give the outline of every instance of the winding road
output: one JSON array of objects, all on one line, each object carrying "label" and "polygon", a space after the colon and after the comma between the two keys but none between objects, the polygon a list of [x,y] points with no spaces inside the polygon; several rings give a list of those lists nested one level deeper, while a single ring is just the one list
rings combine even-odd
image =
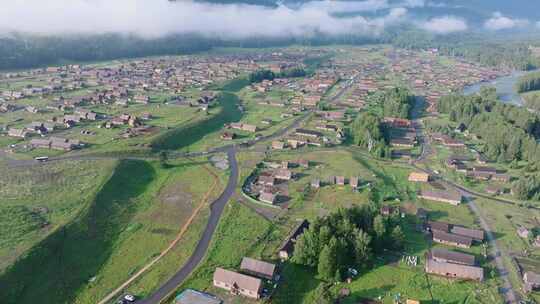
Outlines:
[{"label": "winding road", "polygon": [[224,192],[210,205],[210,216],[202,236],[189,259],[179,271],[175,274],[164,284],[150,296],[137,302],[141,304],[155,304],[159,303],[165,298],[175,291],[178,286],[187,278],[203,259],[208,249],[214,233],[217,227],[220,218],[227,203],[234,193],[237,185],[239,172],[236,157],[236,149],[233,145],[227,148],[228,159],[230,170],[230,176]]}]

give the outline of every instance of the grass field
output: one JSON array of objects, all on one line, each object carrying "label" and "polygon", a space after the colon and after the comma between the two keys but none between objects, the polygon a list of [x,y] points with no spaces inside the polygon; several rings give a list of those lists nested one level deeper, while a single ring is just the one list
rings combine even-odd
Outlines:
[{"label": "grass field", "polygon": [[23,253],[59,228],[72,220],[80,212],[85,208],[109,177],[116,163],[108,160],[99,162],[91,161],[68,161],[61,163],[49,163],[27,168],[17,168],[1,167],[1,170],[9,173],[0,175],[0,272]]},{"label": "grass field", "polygon": [[[171,162],[167,168],[163,168],[156,162],[134,161],[122,161],[115,169],[113,174],[78,217],[53,233],[32,248],[0,277],[0,285],[12,288],[0,288],[0,293],[7,303],[33,303],[37,297],[44,303],[95,303],[163,250],[175,237],[180,228],[207,192],[214,179],[202,166],[206,162],[202,159]],[[205,217],[204,211],[178,246],[184,249],[175,253],[187,257],[192,244],[196,241]],[[182,258],[176,260],[163,261],[166,267],[158,268],[141,279],[151,283],[161,276],[171,275],[182,262]],[[156,283],[140,286],[134,290],[143,294],[154,288]],[[208,197],[216,197],[223,187],[221,181],[219,186]],[[34,271],[39,263],[40,273]],[[188,246],[182,247],[184,240]]]}]

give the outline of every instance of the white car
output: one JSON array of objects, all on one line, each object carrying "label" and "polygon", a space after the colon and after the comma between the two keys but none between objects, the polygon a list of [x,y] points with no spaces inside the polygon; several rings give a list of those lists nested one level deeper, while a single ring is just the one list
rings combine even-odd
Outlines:
[{"label": "white car", "polygon": [[129,302],[135,302],[135,296],[130,294],[128,294],[124,296],[124,300],[128,301]]}]

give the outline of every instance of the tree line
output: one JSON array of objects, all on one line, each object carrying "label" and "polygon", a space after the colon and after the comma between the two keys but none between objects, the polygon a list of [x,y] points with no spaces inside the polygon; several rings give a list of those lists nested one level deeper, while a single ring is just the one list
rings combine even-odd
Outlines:
[{"label": "tree line", "polygon": [[373,257],[382,254],[387,250],[402,250],[405,238],[399,219],[396,215],[385,217],[379,214],[378,209],[373,205],[365,205],[360,207],[356,206],[349,209],[341,209],[325,217],[316,219],[304,233],[300,236],[295,244],[295,249],[292,261],[295,263],[315,268],[320,278],[324,280],[339,282],[343,280],[349,268],[365,270],[369,269],[373,261]]},{"label": "tree line", "polygon": [[386,117],[394,117],[408,119],[411,115],[411,111],[415,101],[415,97],[408,89],[400,87],[389,89],[384,91],[374,96],[375,100],[379,102],[382,106],[383,114]]},{"label": "tree line", "polygon": [[519,78],[515,85],[515,88],[518,93],[523,93],[531,91],[540,90],[540,72],[535,72],[523,76]]},{"label": "tree line", "polygon": [[273,80],[277,78],[289,78],[304,77],[308,74],[306,72],[303,68],[298,67],[290,69],[284,70],[278,73],[272,71],[267,69],[258,70],[250,74],[248,78],[250,83],[259,83],[265,80]]},{"label": "tree line", "polygon": [[371,112],[360,112],[351,125],[349,132],[354,144],[364,148],[377,157],[390,157],[390,151],[387,139],[387,131],[380,116]]}]

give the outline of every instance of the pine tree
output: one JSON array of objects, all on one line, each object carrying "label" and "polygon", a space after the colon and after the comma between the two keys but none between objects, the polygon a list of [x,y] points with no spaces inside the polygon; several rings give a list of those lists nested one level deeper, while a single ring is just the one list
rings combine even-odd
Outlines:
[{"label": "pine tree", "polygon": [[374,231],[377,237],[377,238],[382,239],[384,236],[386,232],[386,226],[384,218],[380,215],[378,215],[374,218],[373,227]]},{"label": "pine tree", "polygon": [[331,280],[335,276],[335,272],[337,267],[336,262],[337,250],[336,245],[337,241],[334,237],[330,242],[324,246],[319,256],[319,260],[317,270],[318,268],[318,273],[321,278],[327,280]]},{"label": "pine tree", "polygon": [[368,234],[361,230],[356,230],[355,233],[354,246],[355,256],[355,260],[356,264],[363,266],[370,260],[371,256],[371,252],[370,243],[371,239]]},{"label": "pine tree", "polygon": [[295,253],[293,256],[292,261],[296,263],[312,267],[316,266],[319,260],[320,248],[318,239],[314,231],[310,227],[300,236],[298,238],[295,244]]}]

